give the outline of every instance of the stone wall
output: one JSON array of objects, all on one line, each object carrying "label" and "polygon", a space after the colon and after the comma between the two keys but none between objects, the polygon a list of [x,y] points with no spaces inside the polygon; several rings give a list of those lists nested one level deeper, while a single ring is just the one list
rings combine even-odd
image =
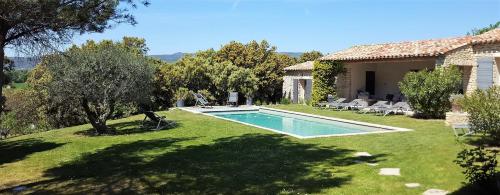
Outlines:
[{"label": "stone wall", "polygon": [[461,47],[449,52],[444,56],[443,65],[446,66],[452,65],[467,66],[472,66],[476,65],[476,60],[473,54],[474,54],[473,47],[469,45],[467,46]]},{"label": "stone wall", "polygon": [[448,112],[447,111],[446,116],[445,124],[449,126],[449,125],[454,124],[467,124],[468,122],[468,114],[464,112]]},{"label": "stone wall", "polygon": [[312,71],[310,70],[296,70],[294,71],[286,71],[283,82],[283,86],[282,90],[284,98],[292,99],[292,97],[296,94],[293,94],[293,80],[296,79],[312,79]]},{"label": "stone wall", "polygon": [[469,94],[477,89],[477,57],[483,56],[487,56],[496,57],[493,63],[493,76],[494,84],[500,85],[500,58],[500,43],[495,43],[491,44],[482,44],[470,46],[470,45],[459,48],[449,52],[445,54],[442,66],[456,65],[460,66],[463,73],[463,86],[464,92]]}]

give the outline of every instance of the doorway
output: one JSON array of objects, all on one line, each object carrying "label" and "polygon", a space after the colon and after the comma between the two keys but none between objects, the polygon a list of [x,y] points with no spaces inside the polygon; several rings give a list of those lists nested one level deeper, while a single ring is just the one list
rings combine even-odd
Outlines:
[{"label": "doorway", "polygon": [[366,71],[365,82],[365,91],[369,93],[371,95],[375,95],[375,71]]}]

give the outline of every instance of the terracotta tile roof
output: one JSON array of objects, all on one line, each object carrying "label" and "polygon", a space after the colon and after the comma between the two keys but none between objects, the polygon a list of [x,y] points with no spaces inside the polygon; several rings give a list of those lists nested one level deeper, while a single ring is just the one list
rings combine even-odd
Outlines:
[{"label": "terracotta tile roof", "polygon": [[476,44],[500,42],[500,28],[495,29],[477,36],[467,36],[454,38],[438,39],[413,41],[396,43],[365,45],[355,46],[320,58],[320,60],[329,60],[350,61],[361,60],[384,59],[409,58],[412,57],[427,57],[438,56],[457,48],[470,44]]},{"label": "terracotta tile roof", "polygon": [[314,61],[309,61],[301,63],[295,65],[284,68],[284,70],[312,70],[313,68]]}]

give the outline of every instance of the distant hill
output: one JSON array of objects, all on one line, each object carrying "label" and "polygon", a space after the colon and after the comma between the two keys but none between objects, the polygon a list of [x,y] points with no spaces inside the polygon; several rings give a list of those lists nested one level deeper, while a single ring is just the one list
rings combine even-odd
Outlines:
[{"label": "distant hill", "polygon": [[170,54],[158,55],[150,55],[150,57],[158,58],[159,59],[170,63],[175,62],[180,59],[185,55],[190,54],[188,53],[177,52],[177,53]]},{"label": "distant hill", "polygon": [[34,57],[8,57],[10,60],[14,62],[14,68],[18,70],[33,69],[35,66],[39,61],[39,59]]},{"label": "distant hill", "polygon": [[[10,59],[15,62],[14,63],[15,69],[23,70],[24,69],[33,69],[38,62],[39,62],[39,58],[31,57],[7,57]],[[187,55],[191,53],[176,52],[178,53],[159,55],[149,55],[152,57],[171,63],[175,62],[182,58],[185,55]],[[286,55],[297,58],[303,53],[301,52],[277,52]]]},{"label": "distant hill", "polygon": [[[159,55],[150,55],[150,57],[158,58],[159,59],[170,63],[175,62],[183,57],[183,56],[188,55],[191,53],[176,52],[178,53]],[[293,57],[298,58],[304,53],[302,52],[278,52],[278,53],[287,55]]]},{"label": "distant hill", "polygon": [[298,58],[304,53],[302,52],[277,52],[279,53],[287,55],[293,57]]}]

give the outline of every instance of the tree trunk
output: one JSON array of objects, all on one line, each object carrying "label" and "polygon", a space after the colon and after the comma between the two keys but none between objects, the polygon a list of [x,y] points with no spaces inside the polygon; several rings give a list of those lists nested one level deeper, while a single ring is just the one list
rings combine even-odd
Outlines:
[{"label": "tree trunk", "polygon": [[95,130],[95,133],[99,135],[102,134],[107,134],[112,133],[106,124],[106,119],[102,119],[99,117],[98,117],[96,113],[92,112],[88,104],[88,100],[84,99],[82,101],[82,107],[83,107],[88,119]]},{"label": "tree trunk", "polygon": [[4,40],[5,38],[3,34],[0,34],[0,72],[1,70],[0,75],[0,116],[3,112],[4,104],[5,103],[5,99],[3,95],[3,87],[5,78],[4,67],[4,61],[5,57],[4,46]]}]

